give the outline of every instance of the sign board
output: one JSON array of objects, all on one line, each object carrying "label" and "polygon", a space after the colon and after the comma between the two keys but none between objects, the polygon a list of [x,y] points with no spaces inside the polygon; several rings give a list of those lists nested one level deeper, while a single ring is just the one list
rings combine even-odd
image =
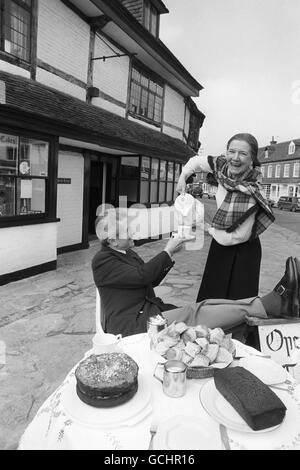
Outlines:
[{"label": "sign board", "polygon": [[71,178],[58,178],[57,181],[58,184],[71,184]]},{"label": "sign board", "polygon": [[21,199],[32,199],[32,180],[28,180],[22,179],[21,182]]},{"label": "sign board", "polygon": [[[300,359],[300,322],[295,323],[287,323],[268,325],[262,325],[258,326],[261,351],[266,354],[271,356],[273,360],[280,364],[293,374],[293,369],[298,368]],[[297,360],[298,362],[298,367],[297,366]],[[298,355],[298,360],[296,359]]]}]

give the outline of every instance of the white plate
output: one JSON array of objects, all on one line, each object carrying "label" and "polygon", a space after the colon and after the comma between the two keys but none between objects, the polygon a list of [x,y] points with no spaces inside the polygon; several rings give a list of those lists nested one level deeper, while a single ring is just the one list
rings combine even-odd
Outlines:
[{"label": "white plate", "polygon": [[214,384],[214,380],[211,380],[202,386],[200,393],[200,401],[204,409],[218,422],[230,429],[241,432],[252,433],[260,433],[272,431],[281,425],[278,425],[271,428],[255,431],[249,427],[247,423],[243,419],[224,397],[219,393]]},{"label": "white plate", "polygon": [[139,422],[147,416],[152,411],[151,398],[151,382],[143,375],[139,373],[138,380],[138,390],[134,397],[127,402],[121,405],[109,408],[97,408],[86,404],[80,400],[76,392],[76,380],[75,376],[72,377],[64,390],[61,400],[62,406],[66,413],[74,420],[81,424],[93,427],[112,427],[131,426]]},{"label": "white plate", "polygon": [[216,428],[210,429],[206,422],[194,416],[183,416],[179,415],[173,417],[162,423],[158,427],[154,442],[154,450],[215,450],[221,448],[219,433],[216,433]]},{"label": "white plate", "polygon": [[246,369],[256,376],[263,382],[268,385],[273,385],[277,384],[284,383],[288,376],[286,370],[279,364],[270,359],[261,357],[249,356],[239,360],[238,365]]}]

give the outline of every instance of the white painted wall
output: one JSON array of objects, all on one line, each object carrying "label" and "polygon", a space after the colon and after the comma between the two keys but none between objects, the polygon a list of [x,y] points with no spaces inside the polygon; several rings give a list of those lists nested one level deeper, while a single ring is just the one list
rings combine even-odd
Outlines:
[{"label": "white painted wall", "polygon": [[33,225],[5,228],[0,229],[0,275],[11,273],[57,260],[57,223],[47,224]]},{"label": "white painted wall", "polygon": [[37,81],[48,86],[82,100],[82,101],[86,101],[86,90],[79,86],[69,82],[52,73],[38,67],[37,72]]},{"label": "white painted wall", "polygon": [[38,35],[37,58],[66,73],[70,74],[86,83],[88,70],[88,57],[90,34],[90,29],[89,25],[59,0],[39,0],[38,19]]},{"label": "white painted wall", "polygon": [[94,105],[118,115],[122,117],[125,117],[126,111],[126,109],[111,102],[105,99],[98,97],[100,98],[93,98],[92,103]]},{"label": "white painted wall", "polygon": [[84,166],[84,159],[82,155],[78,153],[66,152],[59,152],[58,167],[58,178],[71,178],[71,184],[58,184],[57,201],[57,217],[62,220],[59,224],[58,233],[58,248],[78,244],[82,242],[82,227],[83,205],[83,188]]},{"label": "white painted wall", "polygon": [[[106,61],[100,60],[94,61],[94,86],[99,88],[103,92],[113,97],[126,105],[127,100],[127,96],[129,73],[129,57],[125,57],[107,59]],[[123,52],[117,49],[114,45],[110,44],[106,38],[104,39],[106,43],[110,45],[113,51],[98,37],[96,35],[95,42],[95,46],[94,57],[101,57],[114,55],[114,52],[122,54]]]},{"label": "white painted wall", "polygon": [[[175,125],[183,130],[184,126],[185,105],[184,101],[184,97],[177,92],[173,89],[166,85],[165,90],[165,97],[164,112],[163,121]],[[166,133],[172,132],[170,128],[166,128]]]},{"label": "white painted wall", "polygon": [[30,78],[30,72],[26,70],[21,67],[14,65],[2,60],[0,60],[0,70],[5,72],[21,76],[26,78]]},{"label": "white painted wall", "polygon": [[168,135],[175,138],[182,140],[183,140],[183,134],[182,130],[180,131],[176,129],[170,127],[166,125],[164,125],[163,128],[163,132]]}]

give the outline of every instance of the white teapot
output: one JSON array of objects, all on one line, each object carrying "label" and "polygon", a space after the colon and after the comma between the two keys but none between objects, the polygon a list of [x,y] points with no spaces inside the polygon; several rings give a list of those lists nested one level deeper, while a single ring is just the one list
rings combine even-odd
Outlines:
[{"label": "white teapot", "polygon": [[195,237],[192,233],[193,224],[203,223],[204,217],[204,207],[202,203],[191,195],[187,193],[181,193],[176,199],[174,205],[175,211],[177,216],[178,228],[178,238],[184,238],[190,240],[194,239]]}]

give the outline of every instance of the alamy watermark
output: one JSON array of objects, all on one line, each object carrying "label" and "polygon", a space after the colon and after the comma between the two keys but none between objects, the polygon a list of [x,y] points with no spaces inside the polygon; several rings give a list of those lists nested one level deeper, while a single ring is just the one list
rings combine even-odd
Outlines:
[{"label": "alamy watermark", "polygon": [[199,201],[195,200],[194,207],[189,210],[185,215],[177,214],[174,208],[172,208],[167,204],[155,204],[145,205],[140,203],[132,205],[128,208],[126,195],[119,198],[119,206],[115,207],[109,204],[103,204],[98,207],[96,214],[99,219],[96,229],[96,232],[99,239],[126,239],[128,236],[134,240],[149,239],[154,240],[165,239],[169,238],[171,233],[178,237],[186,239],[184,246],[186,250],[197,250],[202,248],[204,244],[204,207]]},{"label": "alamy watermark", "polygon": [[292,84],[292,94],[291,99],[292,103],[296,105],[300,104],[300,80],[295,80]]}]

